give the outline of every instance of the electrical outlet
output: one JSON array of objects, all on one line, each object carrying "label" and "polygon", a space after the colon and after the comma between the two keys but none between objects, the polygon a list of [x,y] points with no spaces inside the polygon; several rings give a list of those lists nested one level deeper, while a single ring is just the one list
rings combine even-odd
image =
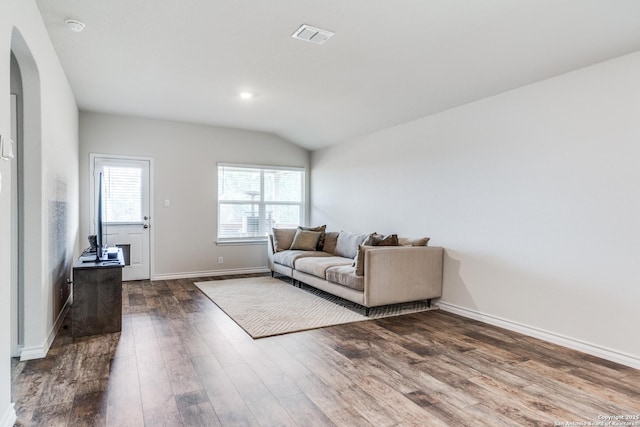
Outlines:
[{"label": "electrical outlet", "polygon": [[218,264],[222,264],[224,263],[224,259],[221,255],[219,258],[218,256]]}]

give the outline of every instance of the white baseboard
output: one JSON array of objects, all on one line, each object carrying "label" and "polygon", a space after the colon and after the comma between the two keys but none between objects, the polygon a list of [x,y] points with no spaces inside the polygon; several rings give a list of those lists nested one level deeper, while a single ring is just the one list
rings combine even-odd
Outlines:
[{"label": "white baseboard", "polygon": [[10,403],[10,404],[0,419],[0,427],[13,427],[15,423],[17,420],[17,415],[15,411],[14,403]]},{"label": "white baseboard", "polygon": [[24,361],[43,358],[46,357],[49,347],[44,345],[40,345],[42,346],[37,346],[23,347],[20,356],[20,361]]},{"label": "white baseboard", "polygon": [[452,313],[523,334],[598,357],[640,370],[640,357],[621,352],[586,342],[570,337],[540,329],[509,320],[445,302],[440,301],[437,305],[444,311]]},{"label": "white baseboard", "polygon": [[72,297],[72,295],[70,294],[58,316],[47,338],[43,344],[39,346],[23,347],[20,352],[20,360],[23,361],[37,359],[46,357],[49,349],[62,325],[65,317],[69,311]]},{"label": "white baseboard", "polygon": [[269,273],[271,270],[266,267],[259,267],[257,268],[229,269],[223,270],[200,271],[192,272],[173,273],[165,274],[154,274],[151,279],[152,281],[163,280],[168,280],[188,278],[211,277],[230,275],[265,273]]}]

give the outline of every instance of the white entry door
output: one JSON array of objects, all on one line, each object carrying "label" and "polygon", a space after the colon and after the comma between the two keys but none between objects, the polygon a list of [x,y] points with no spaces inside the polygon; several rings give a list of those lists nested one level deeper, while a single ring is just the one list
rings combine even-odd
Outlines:
[{"label": "white entry door", "polygon": [[107,246],[123,248],[126,265],[123,271],[123,281],[150,279],[150,229],[151,225],[150,180],[150,159],[144,159],[104,157],[93,155],[93,212],[96,212],[98,196],[98,174],[102,172],[102,200],[103,238]]}]

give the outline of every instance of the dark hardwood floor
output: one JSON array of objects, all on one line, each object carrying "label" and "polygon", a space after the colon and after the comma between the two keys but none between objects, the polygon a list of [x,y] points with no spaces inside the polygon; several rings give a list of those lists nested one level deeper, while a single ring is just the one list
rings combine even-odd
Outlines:
[{"label": "dark hardwood floor", "polygon": [[[13,363],[13,396],[20,426],[273,426],[280,425],[303,426],[498,426],[535,425],[552,426],[557,422],[597,422],[608,416],[640,416],[640,371],[440,311],[434,311],[372,321],[368,321],[257,340],[253,340],[191,283],[222,278],[205,278],[194,280],[126,282],[123,286],[123,332],[73,339],[68,328],[60,331],[45,359]],[[618,420],[629,424],[640,426],[640,419]]]}]

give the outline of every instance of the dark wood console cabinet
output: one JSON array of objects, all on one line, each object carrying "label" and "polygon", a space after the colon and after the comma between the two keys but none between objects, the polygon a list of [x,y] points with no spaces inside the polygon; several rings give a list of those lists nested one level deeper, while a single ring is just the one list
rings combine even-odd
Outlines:
[{"label": "dark wood console cabinet", "polygon": [[125,265],[122,250],[118,248],[117,259],[94,262],[86,262],[86,257],[81,257],[73,268],[73,295],[71,331],[73,337],[115,332],[121,331],[122,319],[122,269]]}]

